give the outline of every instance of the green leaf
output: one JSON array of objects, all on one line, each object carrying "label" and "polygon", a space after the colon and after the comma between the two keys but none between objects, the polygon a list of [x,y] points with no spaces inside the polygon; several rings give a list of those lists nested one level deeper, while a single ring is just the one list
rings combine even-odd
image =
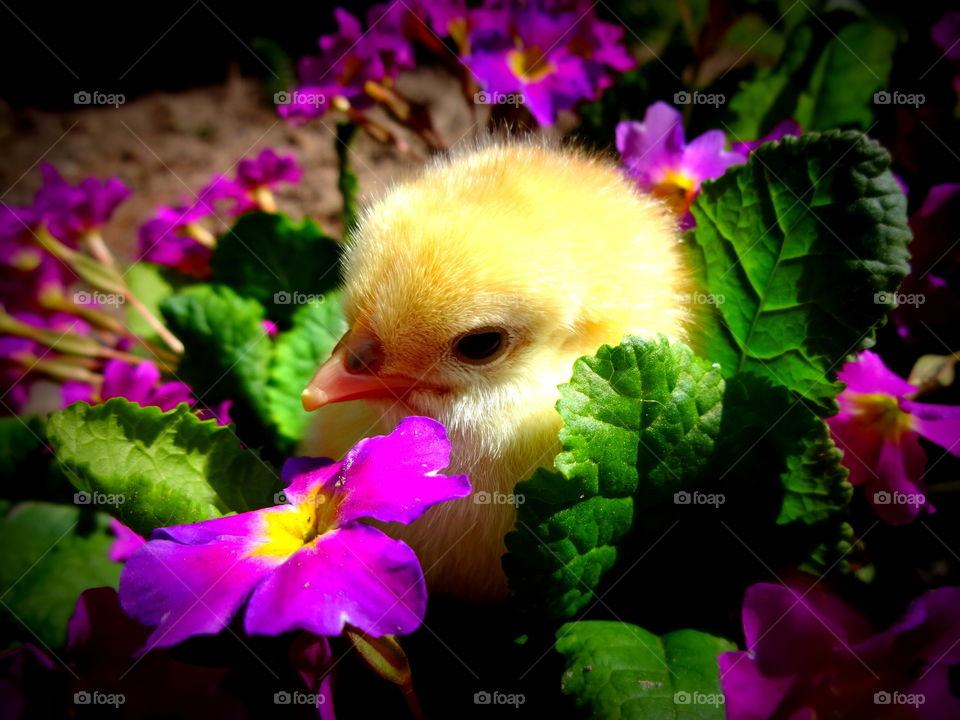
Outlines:
[{"label": "green leaf", "polygon": [[517,529],[506,537],[509,554],[505,560],[512,589],[526,605],[555,618],[568,618],[589,602],[603,577],[618,560],[618,544],[628,535],[638,515],[672,499],[673,493],[693,486],[707,466],[720,425],[723,382],[718,369],[698,358],[683,344],[670,344],[662,335],[658,340],[628,338],[618,347],[602,346],[595,356],[576,361],[571,382],[562,386],[558,409],[565,424],[559,435],[564,449],[555,460],[557,471],[540,470],[516,489],[526,499],[518,508]]},{"label": "green leaf", "polygon": [[850,354],[873,344],[874,331],[893,304],[893,293],[909,269],[907,248],[911,235],[907,225],[906,199],[889,171],[890,157],[883,148],[858,132],[833,132],[792,137],[757,148],[747,164],[730,168],[718,181],[706,183],[692,208],[697,227],[687,235],[703,290],[718,299],[715,312],[700,324],[700,354],[720,364],[725,378],[749,370],[812,401],[824,415],[835,412],[836,370]]},{"label": "green leaf", "polygon": [[231,415],[244,442],[255,447],[276,442],[276,430],[272,425],[267,389],[273,350],[272,342],[263,326],[264,308],[255,300],[242,298],[230,288],[223,286],[195,285],[164,301],[160,308],[169,327],[185,344],[185,352],[178,370],[178,377],[191,385],[198,400],[209,406],[232,398]]},{"label": "green leaf", "polygon": [[109,531],[109,516],[78,507],[34,502],[25,502],[4,509],[0,524],[0,602],[6,625],[21,640],[55,648],[62,646],[66,640],[66,628],[80,593],[91,587],[117,586],[121,567],[107,558],[113,538]]},{"label": "green leaf", "polygon": [[[158,317],[160,301],[171,295],[175,289],[173,284],[160,266],[147,262],[138,262],[133,264],[125,270],[125,278],[131,290],[149,311]],[[126,308],[126,323],[130,330],[142,338],[157,341],[157,335],[155,330],[133,306],[128,304]]]},{"label": "green leaf", "polygon": [[273,495],[280,487],[276,471],[250,450],[242,449],[232,429],[217,426],[214,420],[200,421],[184,402],[165,414],[155,406],[145,407],[117,397],[101,405],[74,404],[50,415],[47,432],[58,461],[67,468],[69,477],[91,502],[102,506],[140,534],[146,535],[156,528],[202,521],[233,512],[244,512],[276,504]]},{"label": "green leaf", "polygon": [[866,131],[873,121],[873,94],[885,87],[892,67],[893,53],[897,44],[896,33],[875,22],[856,22],[843,27],[827,44],[816,64],[808,85],[799,96],[793,116],[805,131],[827,130],[840,127],[857,126]]},{"label": "green leaf", "polygon": [[337,294],[330,294],[321,302],[313,303],[299,307],[293,316],[291,329],[280,334],[276,339],[276,346],[267,393],[270,404],[271,416],[281,435],[289,445],[294,445],[302,440],[310,421],[310,415],[303,409],[300,397],[303,390],[346,330],[346,323],[340,311]]},{"label": "green leaf", "polygon": [[561,686],[563,693],[569,695],[585,717],[607,720],[623,720],[647,718],[705,719],[725,717],[724,700],[720,689],[717,656],[723,652],[736,650],[736,646],[724,639],[691,629],[678,630],[659,636],[629,623],[605,621],[583,621],[564,624],[557,633],[556,649],[565,658],[565,669]]},{"label": "green leaf", "polygon": [[323,232],[313,220],[306,218],[299,225],[283,214],[252,212],[245,215],[219,240],[211,261],[214,282],[227,285],[243,297],[256,300],[269,310],[268,316],[285,324],[299,305],[332,289],[338,284],[340,246]]}]

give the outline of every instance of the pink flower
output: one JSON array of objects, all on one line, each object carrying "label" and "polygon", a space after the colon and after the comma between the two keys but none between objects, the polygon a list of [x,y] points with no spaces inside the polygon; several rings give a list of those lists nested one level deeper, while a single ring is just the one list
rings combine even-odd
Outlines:
[{"label": "pink flower", "polygon": [[960,407],[919,403],[907,399],[918,389],[890,371],[875,352],[865,351],[854,362],[846,363],[838,376],[848,386],[838,399],[842,411],[827,421],[836,444],[844,452],[842,464],[850,470],[850,483],[864,486],[868,501],[883,520],[894,525],[904,524],[913,520],[923,508],[933,511],[926,499],[923,477],[927,454],[918,440],[921,436],[956,455],[960,455]]}]

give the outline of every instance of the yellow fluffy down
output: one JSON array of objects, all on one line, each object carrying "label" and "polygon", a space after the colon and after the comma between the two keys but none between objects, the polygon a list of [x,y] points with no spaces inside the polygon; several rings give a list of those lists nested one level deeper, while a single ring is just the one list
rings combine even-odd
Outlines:
[{"label": "yellow fluffy down", "polygon": [[[404,415],[422,414],[445,424],[454,450],[448,473],[468,473],[475,496],[439,505],[409,527],[390,527],[389,532],[408,541],[420,556],[431,590],[486,601],[504,598],[506,586],[501,566],[504,536],[515,523],[514,505],[503,501],[537,466],[550,466],[559,446],[558,385],[569,380],[574,361],[605,344],[618,344],[625,334],[651,335],[659,332],[683,340],[691,321],[690,290],[674,216],[655,199],[639,193],[614,163],[582,152],[531,143],[507,142],[473,148],[433,162],[414,178],[398,185],[367,207],[346,257],[344,311],[351,326],[363,326],[382,339],[385,357],[381,373],[408,375],[447,392],[415,391],[402,402],[372,401],[359,411],[356,402],[325,408],[305,450],[311,453],[339,456],[360,436],[389,432]],[[504,327],[511,338],[508,353],[488,365],[463,364],[450,350],[455,339],[472,328]]]}]

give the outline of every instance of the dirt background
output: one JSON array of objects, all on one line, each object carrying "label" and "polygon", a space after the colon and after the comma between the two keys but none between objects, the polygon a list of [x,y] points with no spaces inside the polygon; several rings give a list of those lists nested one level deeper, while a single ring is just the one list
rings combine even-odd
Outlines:
[{"label": "dirt background", "polygon": [[[336,122],[343,117],[334,112],[296,128],[277,116],[260,81],[243,76],[234,67],[224,84],[178,92],[158,92],[132,99],[117,107],[86,107],[63,111],[47,111],[29,107],[14,112],[5,107],[0,115],[0,201],[10,205],[28,205],[41,182],[38,164],[50,161],[73,184],[88,175],[104,178],[117,175],[134,193],[118,209],[104,234],[120,257],[134,259],[137,227],[151,217],[156,206],[189,200],[216,174],[231,175],[237,162],[268,147],[282,153],[293,152],[305,173],[297,185],[283,185],[276,194],[279,209],[294,217],[311,216],[334,237],[341,236],[341,199],[337,190]],[[466,104],[455,78],[438,68],[425,67],[401,77],[398,86],[409,98],[427,104],[438,132],[451,147],[471,139],[486,126],[485,109]],[[350,159],[360,181],[362,201],[382,192],[388,184],[419,168],[430,154],[421,140],[376,110],[371,114],[411,145],[407,154],[359,133]]]}]

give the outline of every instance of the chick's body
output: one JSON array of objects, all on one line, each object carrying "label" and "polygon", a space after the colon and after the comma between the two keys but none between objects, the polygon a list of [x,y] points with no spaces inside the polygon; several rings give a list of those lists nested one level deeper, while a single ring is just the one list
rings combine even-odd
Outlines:
[{"label": "chick's body", "polygon": [[[446,426],[453,448],[449,472],[469,474],[475,495],[439,505],[413,524],[389,529],[412,545],[422,561],[431,590],[487,601],[505,596],[506,584],[502,570],[503,536],[514,526],[514,506],[502,500],[538,466],[550,466],[559,446],[558,385],[569,380],[575,359],[629,334],[683,337],[690,318],[683,298],[690,295],[673,216],[658,202],[637,192],[614,165],[582,153],[531,144],[496,144],[434,162],[415,179],[399,185],[366,210],[345,261],[344,311],[352,329],[303,397],[317,393],[313,407],[362,396],[373,423],[362,422],[354,403],[325,408],[306,449],[312,454],[341,454],[358,436],[389,432],[404,415],[430,415]],[[331,363],[348,383],[367,382],[369,390],[330,392]]]}]

